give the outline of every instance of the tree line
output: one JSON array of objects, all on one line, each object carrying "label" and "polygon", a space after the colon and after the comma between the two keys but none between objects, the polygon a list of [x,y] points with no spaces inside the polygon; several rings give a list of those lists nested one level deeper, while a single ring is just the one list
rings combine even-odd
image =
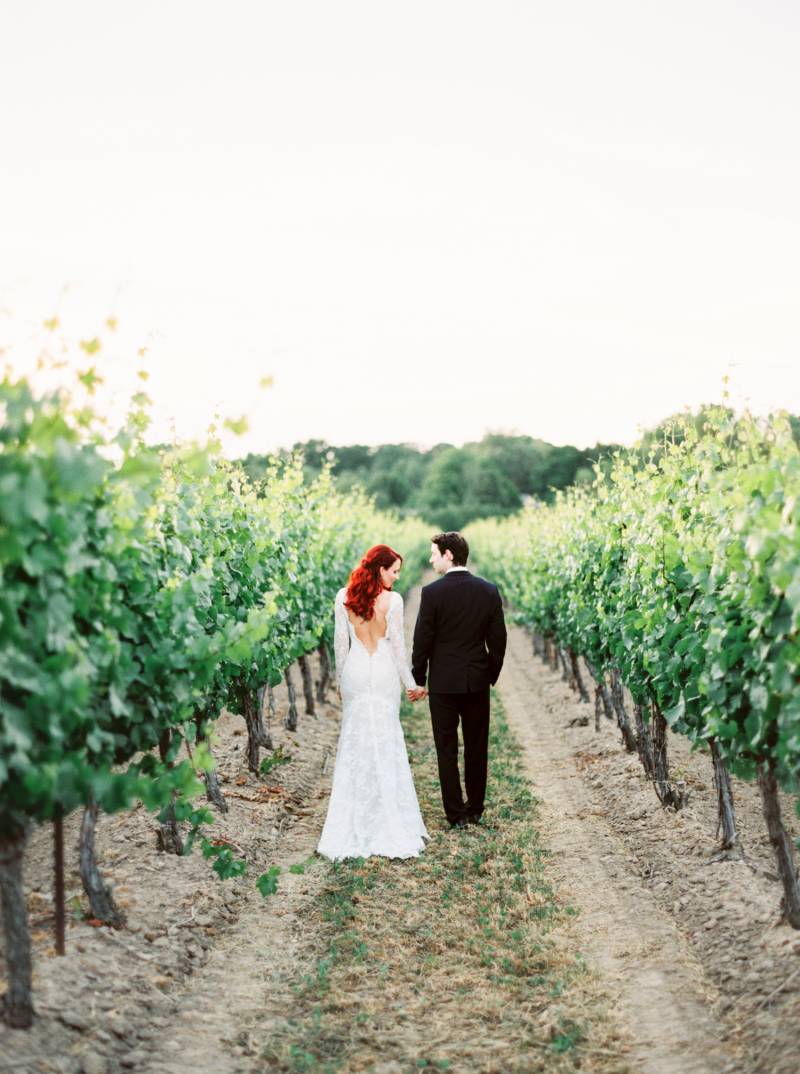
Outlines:
[{"label": "tree line", "polygon": [[[278,457],[302,456],[306,480],[312,482],[328,467],[339,490],[346,493],[360,486],[373,498],[377,508],[425,518],[444,529],[461,529],[475,520],[513,515],[532,500],[552,504],[558,492],[573,486],[590,485],[594,479],[594,467],[599,462],[606,470],[621,445],[600,443],[588,448],[553,444],[530,436],[488,433],[481,440],[458,446],[443,442],[427,450],[409,443],[335,446],[320,438],[295,443],[291,449],[277,452]],[[683,438],[686,427],[700,433],[709,418],[718,422],[720,413],[733,422],[734,412],[728,405],[699,407],[694,413],[673,415],[645,432],[629,455],[634,464],[644,466],[653,453],[658,454],[666,444]],[[250,454],[240,462],[251,480],[259,481],[276,455]],[[792,437],[800,445],[800,416],[787,415]]]},{"label": "tree line", "polygon": [[[603,445],[582,449],[570,445],[557,446],[529,436],[493,434],[459,447],[444,442],[426,450],[410,444],[332,446],[320,438],[298,443],[284,454],[301,453],[309,481],[329,466],[340,492],[361,485],[381,509],[392,509],[404,514],[426,517],[445,529],[461,529],[471,520],[512,515],[531,499],[551,501],[556,491],[591,479],[594,462],[613,451],[616,445]],[[252,479],[258,479],[269,464],[270,456],[251,454],[241,461]]]}]

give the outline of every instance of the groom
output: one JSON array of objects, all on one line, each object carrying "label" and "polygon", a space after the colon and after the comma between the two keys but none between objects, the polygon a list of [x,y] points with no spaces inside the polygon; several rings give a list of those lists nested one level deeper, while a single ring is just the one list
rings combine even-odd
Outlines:
[{"label": "groom", "polygon": [[[427,673],[429,701],[444,809],[452,828],[464,828],[468,822],[478,824],[483,811],[486,786],[490,708],[489,689],[496,683],[502,667],[506,645],[506,630],[499,591],[495,585],[470,573],[466,567],[469,551],[468,543],[459,532],[445,532],[432,538],[430,563],[442,578],[424,587],[414,633],[411,671],[418,686],[417,697],[423,696]],[[463,730],[466,803],[463,798],[458,765],[458,720]]]}]

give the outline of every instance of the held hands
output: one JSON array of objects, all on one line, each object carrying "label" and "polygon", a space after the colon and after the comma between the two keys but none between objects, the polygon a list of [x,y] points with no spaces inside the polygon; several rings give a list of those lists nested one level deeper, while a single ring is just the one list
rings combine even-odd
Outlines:
[{"label": "held hands", "polygon": [[420,686],[407,689],[406,694],[409,701],[414,702],[426,698],[428,693],[427,688]]}]

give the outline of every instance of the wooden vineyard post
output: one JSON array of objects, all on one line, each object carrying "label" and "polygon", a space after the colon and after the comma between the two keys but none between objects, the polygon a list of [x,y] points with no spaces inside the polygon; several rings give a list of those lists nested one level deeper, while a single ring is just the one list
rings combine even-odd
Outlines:
[{"label": "wooden vineyard post", "polygon": [[289,700],[289,708],[284,725],[286,729],[293,732],[296,731],[298,723],[298,716],[296,700],[296,692],[294,683],[291,672],[291,667],[286,667],[284,675],[287,687]]},{"label": "wooden vineyard post", "polygon": [[20,830],[12,835],[0,838],[0,916],[2,916],[8,988],[3,1000],[4,1019],[13,1028],[28,1028],[32,1025],[34,1013],[32,998],[32,958],[22,871],[27,834],[26,830]]},{"label": "wooden vineyard post", "polygon": [[319,704],[325,703],[328,689],[330,682],[330,659],[326,643],[323,639],[319,645],[318,649],[320,665],[320,675],[317,686],[317,694],[316,699]]},{"label": "wooden vineyard post", "polygon": [[54,892],[55,914],[55,938],[56,954],[60,956],[65,955],[65,907],[64,872],[63,815],[59,814],[55,817],[53,824],[54,850]]},{"label": "wooden vineyard post", "polygon": [[602,694],[600,685],[596,683],[595,688],[594,708],[595,706],[595,731],[596,733],[600,732],[602,711]]},{"label": "wooden vineyard post", "polygon": [[782,908],[787,921],[794,929],[800,929],[800,888],[792,843],[782,821],[775,770],[775,761],[771,759],[759,761],[757,767],[759,788],[761,792],[763,812],[772,846],[775,853],[778,869],[784,892]]},{"label": "wooden vineyard post", "polygon": [[312,672],[308,657],[306,654],[299,657],[298,662],[301,672],[301,676],[303,688],[306,714],[312,716],[316,715]]}]

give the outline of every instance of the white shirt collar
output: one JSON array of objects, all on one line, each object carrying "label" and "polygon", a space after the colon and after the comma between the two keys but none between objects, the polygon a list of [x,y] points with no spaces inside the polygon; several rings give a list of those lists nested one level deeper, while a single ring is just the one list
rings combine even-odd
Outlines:
[{"label": "white shirt collar", "polygon": [[448,574],[457,571],[463,571],[468,572],[468,568],[464,566],[454,566],[450,568],[444,573]]}]

